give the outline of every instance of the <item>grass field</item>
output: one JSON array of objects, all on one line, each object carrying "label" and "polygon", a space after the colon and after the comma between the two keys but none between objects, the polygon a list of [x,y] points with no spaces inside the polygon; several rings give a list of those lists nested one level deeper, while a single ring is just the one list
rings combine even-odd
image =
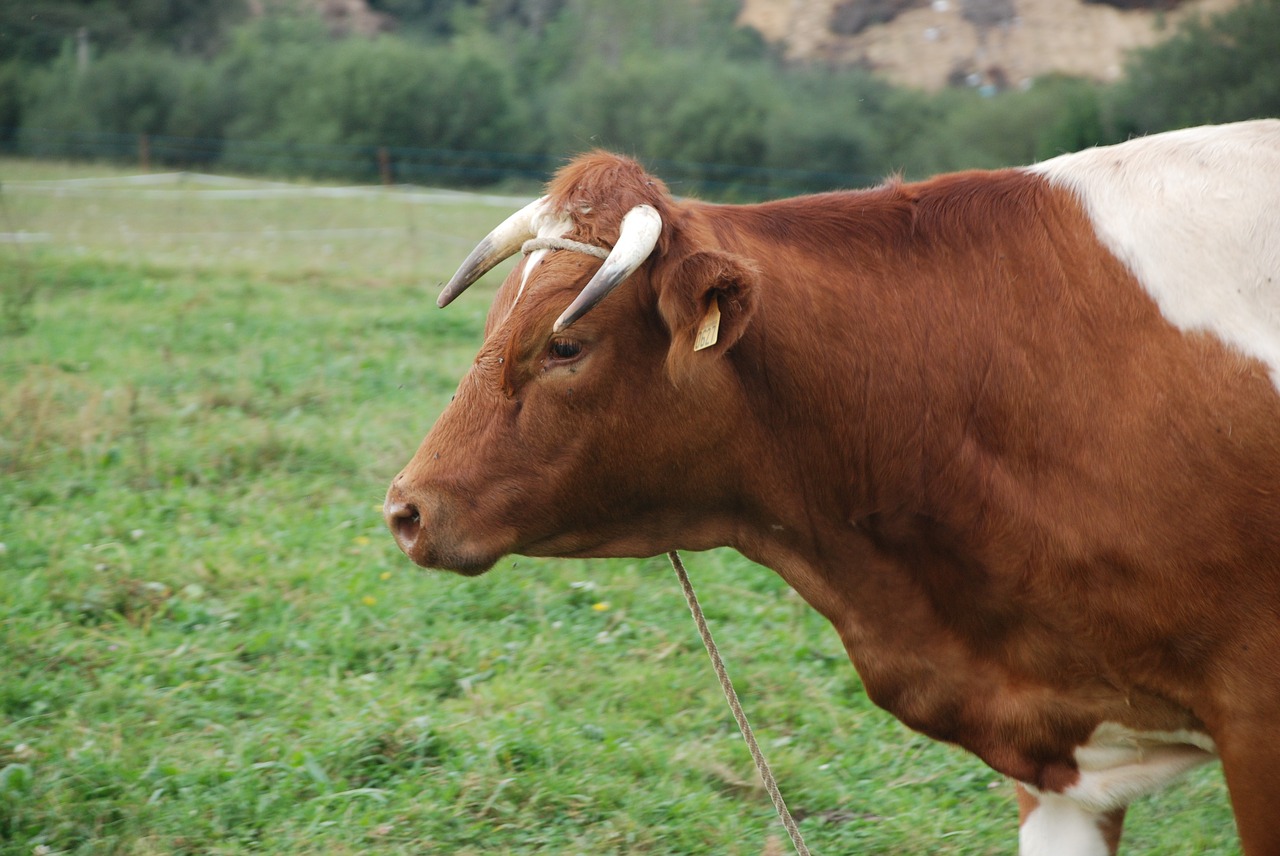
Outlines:
[{"label": "grass field", "polygon": [[[68,186],[62,194],[26,181],[112,176],[108,168],[0,161],[0,291],[10,323],[0,347],[0,853],[781,854],[789,849],[718,689],[666,561],[550,561],[510,558],[484,578],[464,579],[417,570],[397,551],[380,518],[388,480],[408,460],[476,351],[493,277],[444,311],[434,309],[434,287],[509,208],[480,200],[407,201],[396,193],[231,200],[191,186]],[[1012,787],[967,755],[909,732],[869,703],[833,632],[770,572],[726,551],[685,556],[747,710],[815,854],[1011,854],[1017,849]],[[1220,775],[1214,767],[1130,811],[1128,853],[1225,854],[1239,852]]]}]

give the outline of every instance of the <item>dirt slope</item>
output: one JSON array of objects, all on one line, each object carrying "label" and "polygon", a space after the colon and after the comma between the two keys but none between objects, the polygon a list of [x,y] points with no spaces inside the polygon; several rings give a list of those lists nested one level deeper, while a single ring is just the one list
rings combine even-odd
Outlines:
[{"label": "dirt slope", "polygon": [[851,7],[868,0],[745,0],[738,23],[756,28],[771,42],[782,44],[786,57],[865,65],[897,83],[929,90],[957,83],[1018,86],[1034,77],[1055,71],[1109,81],[1121,76],[1126,51],[1152,44],[1172,34],[1177,24],[1189,16],[1214,14],[1240,4],[1241,0],[1184,0],[1174,11],[1122,10],[1103,3],[1085,3],[1080,0],[1001,0],[995,3],[972,0],[921,0],[886,23],[870,25],[854,35],[837,35],[840,12],[849,21]]}]

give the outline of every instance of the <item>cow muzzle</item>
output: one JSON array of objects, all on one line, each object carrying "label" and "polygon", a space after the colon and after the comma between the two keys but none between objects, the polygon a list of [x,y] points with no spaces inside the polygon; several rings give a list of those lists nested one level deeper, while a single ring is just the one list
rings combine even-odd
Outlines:
[{"label": "cow muzzle", "polygon": [[441,511],[439,502],[426,497],[415,497],[403,488],[398,478],[390,487],[383,506],[384,519],[401,550],[413,561],[422,567],[448,570],[468,576],[478,575],[490,569],[501,553],[473,545],[469,546],[457,539],[446,536],[447,526],[441,526],[441,518],[446,517]]}]

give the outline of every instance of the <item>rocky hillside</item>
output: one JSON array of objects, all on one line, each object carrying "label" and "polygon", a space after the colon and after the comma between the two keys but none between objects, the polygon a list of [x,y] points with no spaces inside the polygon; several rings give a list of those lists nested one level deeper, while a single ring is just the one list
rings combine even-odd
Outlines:
[{"label": "rocky hillside", "polygon": [[[349,34],[372,35],[394,29],[395,22],[392,17],[371,9],[368,0],[302,0],[299,4],[302,8],[313,7],[325,21],[332,33],[345,35]],[[246,5],[251,15],[257,17],[264,15],[269,9],[280,4],[275,0],[246,0]]]},{"label": "rocky hillside", "polygon": [[769,41],[779,45],[787,58],[865,66],[899,84],[930,90],[950,85],[992,86],[998,89],[1022,85],[1036,76],[1057,72],[1109,81],[1121,76],[1127,51],[1155,43],[1174,33],[1177,24],[1189,16],[1214,14],[1240,4],[1241,0],[745,0],[738,23],[755,28]]}]

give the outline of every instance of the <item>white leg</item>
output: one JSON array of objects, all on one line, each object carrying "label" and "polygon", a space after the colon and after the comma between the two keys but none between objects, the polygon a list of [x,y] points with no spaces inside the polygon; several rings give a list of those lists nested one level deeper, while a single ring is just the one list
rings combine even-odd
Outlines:
[{"label": "white leg", "polygon": [[1023,819],[1019,830],[1020,856],[1108,856],[1113,852],[1104,832],[1110,821],[1109,813],[1098,813],[1084,808],[1070,798],[1055,793],[1035,793],[1035,799],[1038,803]]}]

